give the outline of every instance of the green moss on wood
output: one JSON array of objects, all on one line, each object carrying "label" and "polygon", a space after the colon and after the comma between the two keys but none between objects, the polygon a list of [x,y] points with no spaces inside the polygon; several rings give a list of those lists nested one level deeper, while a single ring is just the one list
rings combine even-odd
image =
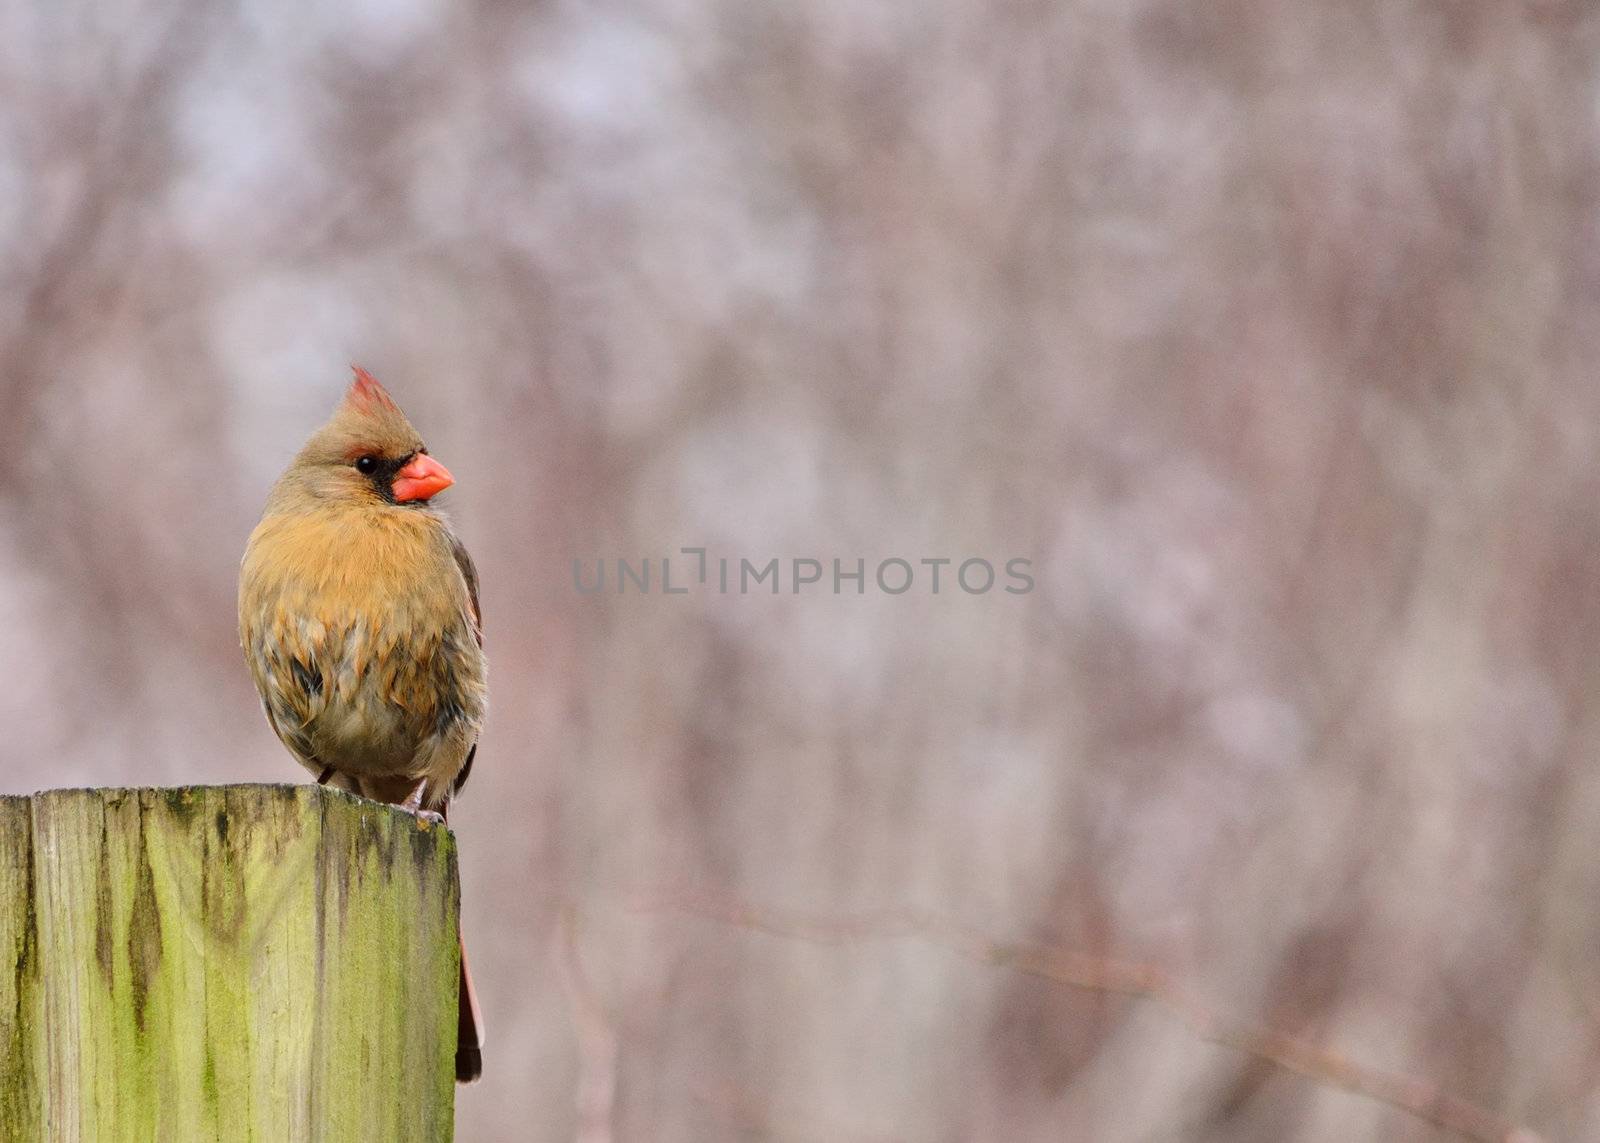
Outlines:
[{"label": "green moss on wood", "polygon": [[349,1139],[438,1140],[451,1138],[457,959],[455,854],[450,834],[401,812],[318,786],[242,786],[156,790],[70,790],[0,800],[0,1139]]}]

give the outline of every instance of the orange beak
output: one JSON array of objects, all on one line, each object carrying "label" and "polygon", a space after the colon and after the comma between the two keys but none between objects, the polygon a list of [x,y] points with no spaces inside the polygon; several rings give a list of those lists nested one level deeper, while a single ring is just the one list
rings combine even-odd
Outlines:
[{"label": "orange beak", "polygon": [[418,454],[410,463],[398,471],[392,485],[393,497],[398,502],[425,501],[455,483],[453,477],[444,466],[427,454]]}]

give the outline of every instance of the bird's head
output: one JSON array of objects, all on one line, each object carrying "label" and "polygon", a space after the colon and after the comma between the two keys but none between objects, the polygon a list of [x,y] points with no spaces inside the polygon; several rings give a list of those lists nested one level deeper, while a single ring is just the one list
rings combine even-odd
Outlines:
[{"label": "bird's head", "polygon": [[454,482],[445,466],[429,456],[422,439],[382,386],[365,369],[354,367],[355,378],[333,417],[306,442],[286,476],[298,490],[319,498],[356,504],[423,505]]}]

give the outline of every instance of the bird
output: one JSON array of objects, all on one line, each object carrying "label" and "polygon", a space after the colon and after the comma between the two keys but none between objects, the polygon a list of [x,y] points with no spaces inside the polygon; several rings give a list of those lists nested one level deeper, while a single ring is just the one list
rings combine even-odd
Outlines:
[{"label": "bird", "polygon": [[[443,823],[450,799],[462,789],[472,768],[488,702],[478,574],[466,549],[432,499],[455,481],[373,375],[356,365],[353,380],[332,417],[309,438],[269,492],[261,519],[248,539],[241,566],[238,601],[240,641],[270,726],[290,753],[322,782]],[[462,942],[456,1080],[469,1083],[482,1075],[483,1023]]]}]

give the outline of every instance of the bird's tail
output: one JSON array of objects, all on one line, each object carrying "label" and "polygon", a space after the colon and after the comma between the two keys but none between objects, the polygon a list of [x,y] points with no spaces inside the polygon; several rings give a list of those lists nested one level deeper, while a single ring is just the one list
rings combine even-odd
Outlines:
[{"label": "bird's tail", "polygon": [[458,1015],[458,1043],[455,1063],[457,1082],[468,1083],[478,1080],[482,1073],[482,1046],[484,1042],[484,1027],[469,968],[463,939],[461,944]]}]

